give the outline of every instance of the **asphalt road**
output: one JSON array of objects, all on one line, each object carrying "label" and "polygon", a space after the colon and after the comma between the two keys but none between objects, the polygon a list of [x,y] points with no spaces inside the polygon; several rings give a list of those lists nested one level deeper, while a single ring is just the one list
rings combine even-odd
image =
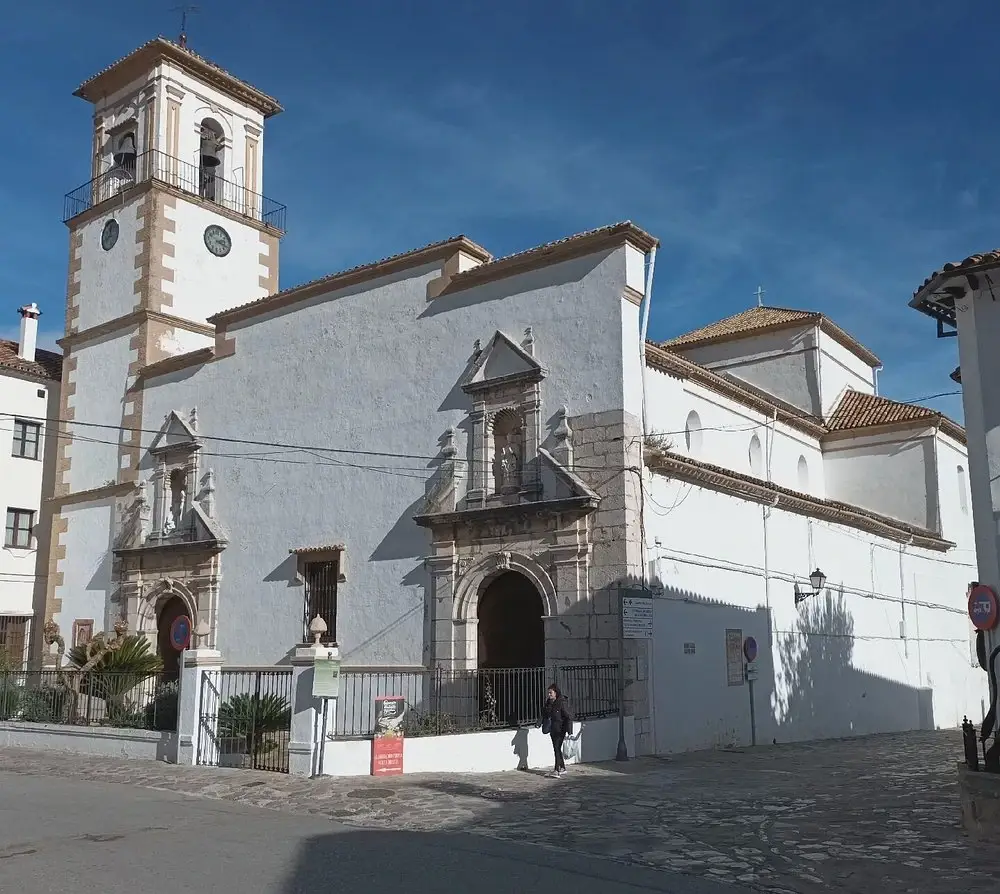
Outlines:
[{"label": "asphalt road", "polygon": [[109,894],[303,894],[334,890],[403,890],[417,894],[523,894],[527,891],[571,891],[575,894],[632,894],[655,891],[677,894],[743,894],[742,890],[675,874],[460,833],[426,833],[352,829],[323,819],[271,811],[123,785],[0,773],[0,891],[27,894],[67,894],[72,891],[94,891]]}]

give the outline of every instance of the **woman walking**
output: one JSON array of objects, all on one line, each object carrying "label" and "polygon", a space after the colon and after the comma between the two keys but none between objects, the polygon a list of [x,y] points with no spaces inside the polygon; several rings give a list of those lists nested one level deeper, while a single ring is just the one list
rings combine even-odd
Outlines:
[{"label": "woman walking", "polygon": [[566,770],[562,747],[566,736],[572,733],[572,717],[569,711],[565,697],[561,693],[556,683],[552,683],[547,691],[547,697],[543,709],[542,724],[543,732],[548,733],[552,742],[555,761],[553,775],[560,778],[565,774]]}]

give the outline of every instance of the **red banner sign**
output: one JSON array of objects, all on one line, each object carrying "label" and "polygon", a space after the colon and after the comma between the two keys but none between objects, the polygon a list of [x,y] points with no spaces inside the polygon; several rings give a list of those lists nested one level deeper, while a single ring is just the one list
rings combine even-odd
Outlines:
[{"label": "red banner sign", "polygon": [[401,775],[403,771],[404,730],[402,724],[406,704],[404,697],[387,696],[375,698],[375,721],[372,745],[372,767],[371,772],[373,776],[382,776]]}]

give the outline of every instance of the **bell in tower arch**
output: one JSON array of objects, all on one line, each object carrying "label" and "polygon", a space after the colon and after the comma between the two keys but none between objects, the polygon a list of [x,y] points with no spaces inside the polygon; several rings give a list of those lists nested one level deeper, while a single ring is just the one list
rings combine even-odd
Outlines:
[{"label": "bell in tower arch", "polygon": [[130,171],[134,170],[137,152],[134,133],[128,132],[118,138],[113,154],[113,160],[116,165]]},{"label": "bell in tower arch", "polygon": [[203,131],[201,138],[201,145],[200,149],[201,161],[202,168],[210,169],[218,167],[221,162],[219,151],[218,138],[210,132]]}]

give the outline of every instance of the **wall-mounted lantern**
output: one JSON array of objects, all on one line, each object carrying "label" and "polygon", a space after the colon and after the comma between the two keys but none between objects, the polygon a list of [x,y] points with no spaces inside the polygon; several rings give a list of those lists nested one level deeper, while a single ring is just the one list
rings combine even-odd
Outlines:
[{"label": "wall-mounted lantern", "polygon": [[818,595],[824,588],[827,577],[818,567],[809,576],[810,590],[801,589],[798,583],[795,584],[794,592],[795,604],[797,605],[809,597]]}]

